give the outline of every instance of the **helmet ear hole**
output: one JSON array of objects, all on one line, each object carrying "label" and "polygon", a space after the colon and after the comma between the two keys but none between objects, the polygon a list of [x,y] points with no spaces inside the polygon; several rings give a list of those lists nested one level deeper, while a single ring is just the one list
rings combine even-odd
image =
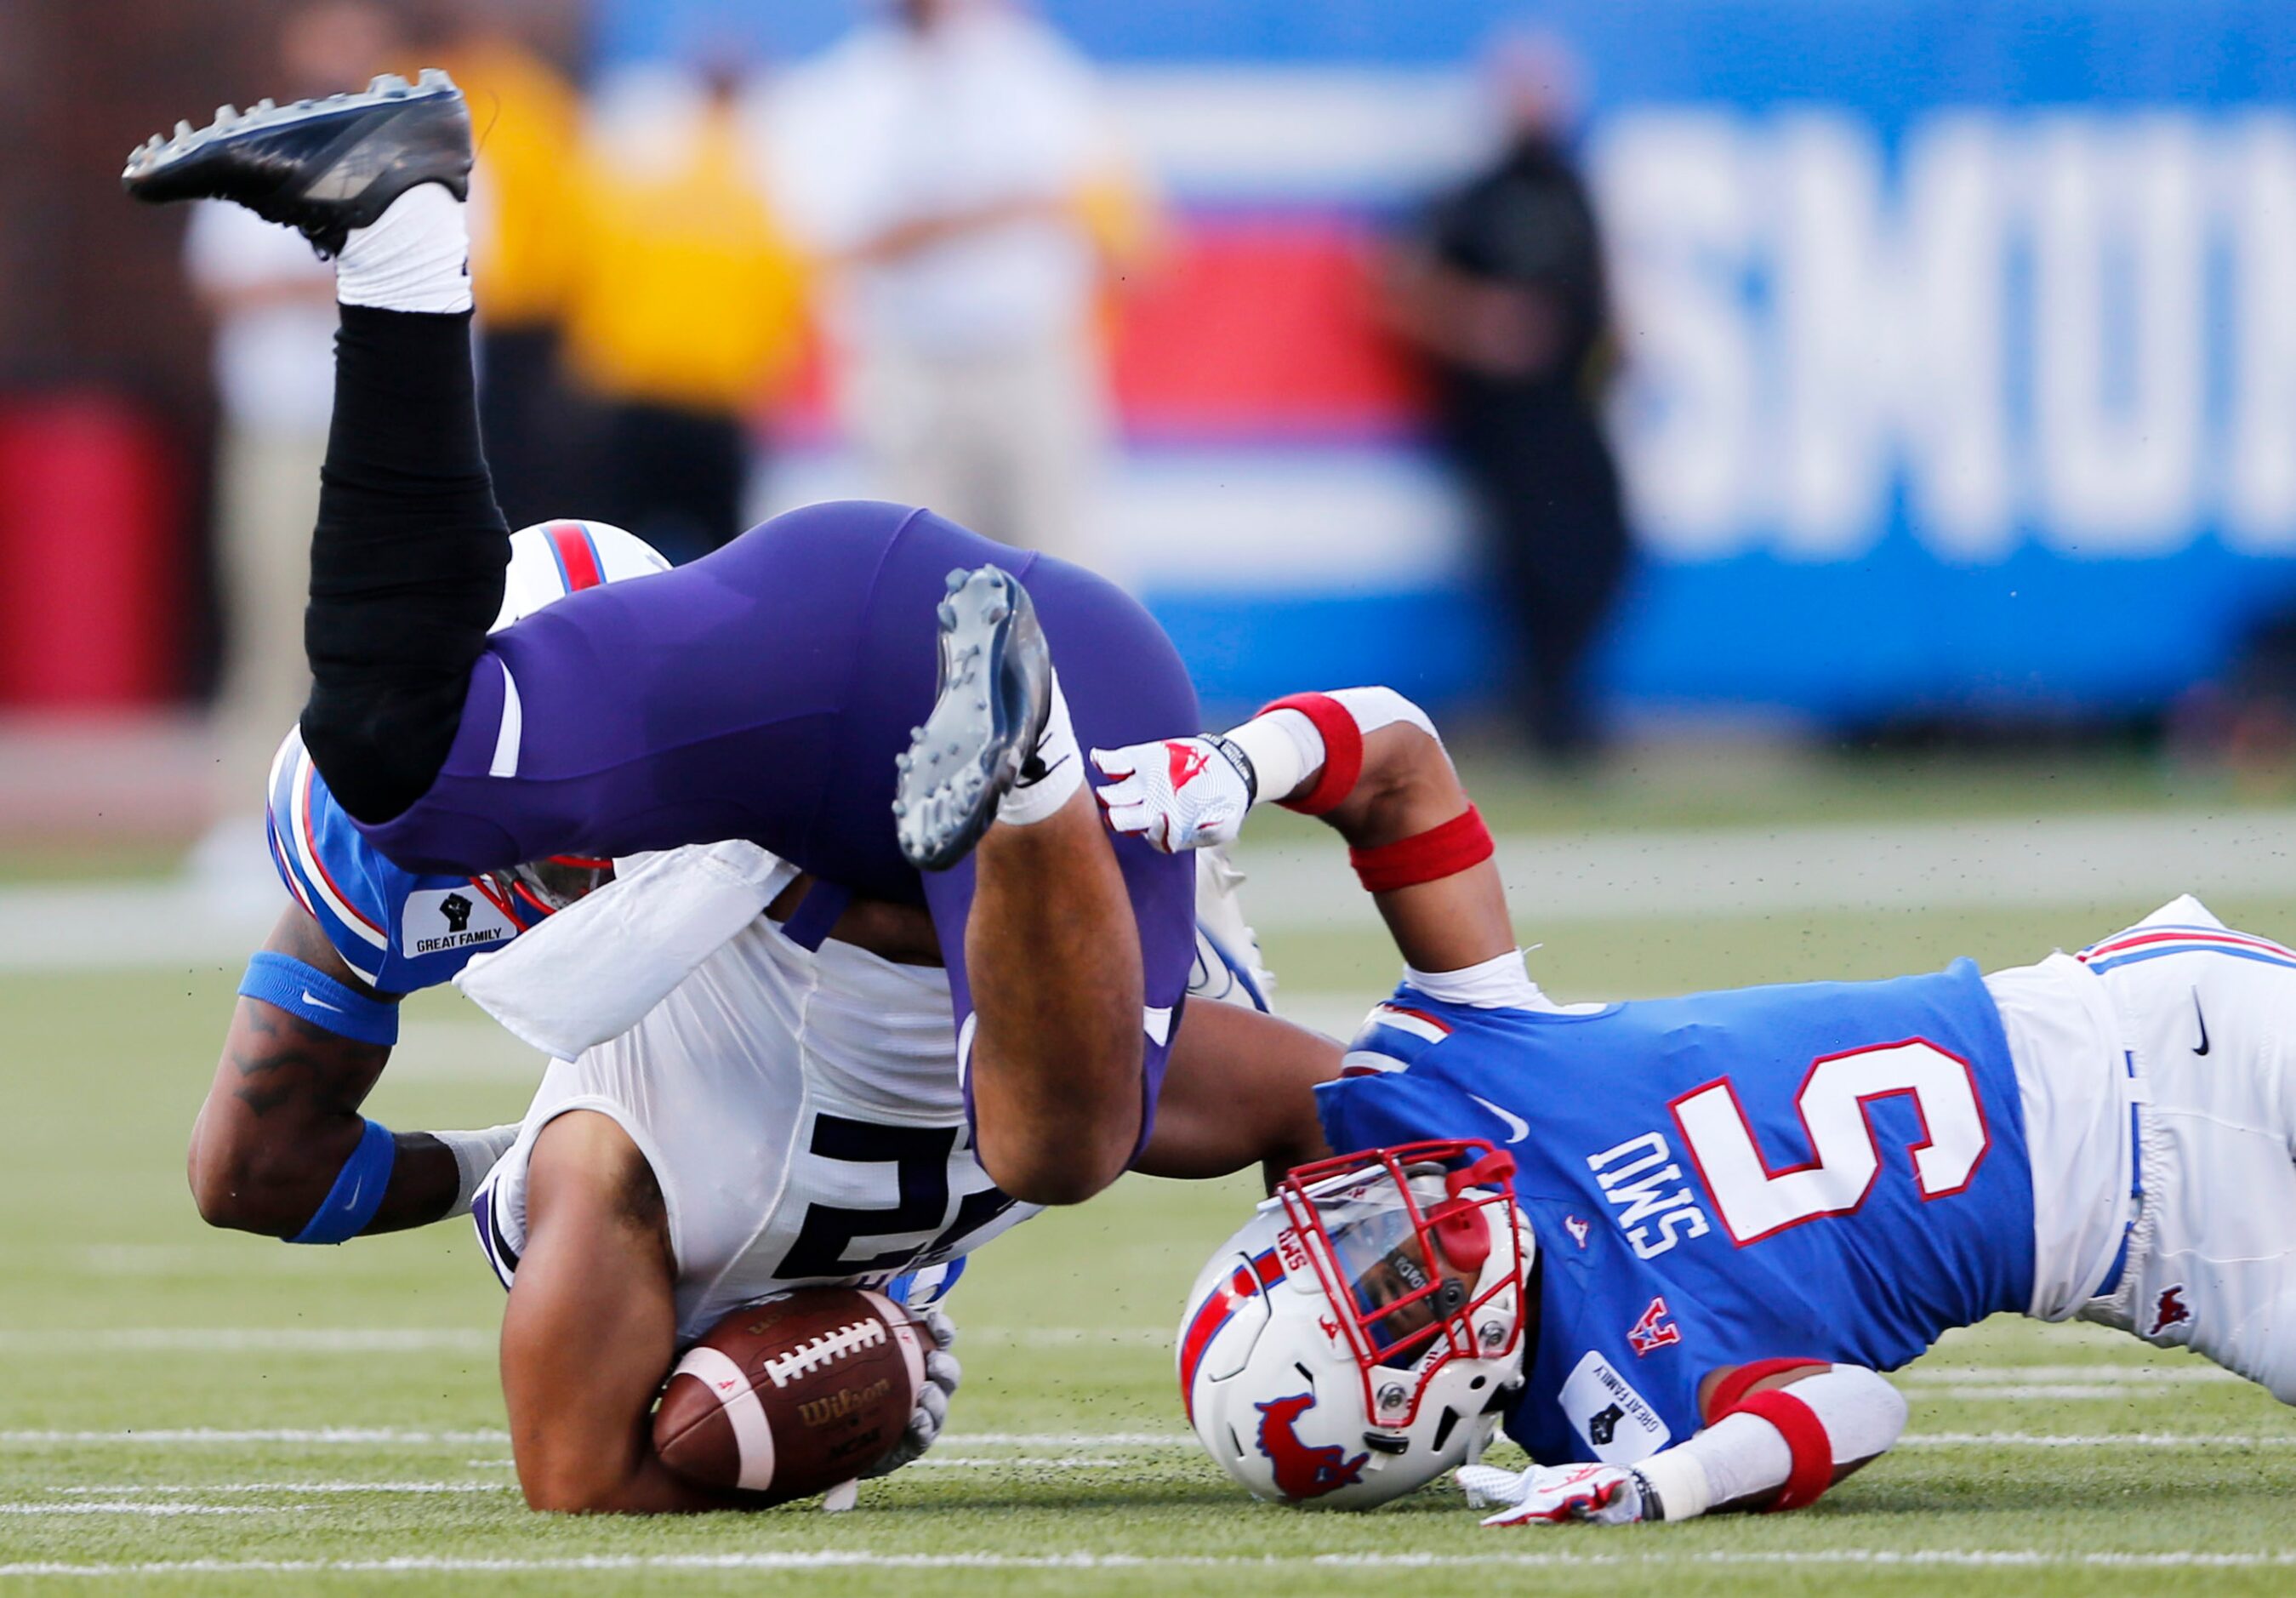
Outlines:
[{"label": "helmet ear hole", "polygon": [[1445,1446],[1461,1418],[1458,1411],[1447,1406],[1440,1416],[1432,1440],[1431,1447],[1439,1453]]}]

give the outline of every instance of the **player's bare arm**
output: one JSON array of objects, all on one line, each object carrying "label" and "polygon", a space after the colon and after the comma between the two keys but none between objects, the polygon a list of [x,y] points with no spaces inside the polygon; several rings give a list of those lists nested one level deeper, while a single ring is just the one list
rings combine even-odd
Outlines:
[{"label": "player's bare arm", "polygon": [[1514,955],[1516,945],[1489,838],[1431,722],[1414,704],[1388,688],[1357,688],[1292,696],[1218,738],[1184,738],[1092,753],[1104,780],[1098,791],[1111,828],[1174,852],[1233,840],[1250,808],[1271,802],[1321,818],[1348,842],[1351,860],[1411,968],[1424,973],[1462,972]]},{"label": "player's bare arm", "polygon": [[[502,1335],[502,1376],[519,1481],[531,1508],[557,1512],[657,1514],[770,1507],[789,1496],[714,1487],[666,1464],[656,1443],[656,1404],[678,1349],[676,1292],[677,1268],[662,1187],[633,1137],[611,1115],[577,1108],[554,1116],[535,1138],[525,1173],[525,1246],[512,1279]],[[917,1410],[897,1445],[861,1474],[879,1478],[916,1460],[934,1441],[960,1376],[955,1363],[933,1347],[954,1334],[947,1315],[931,1310],[917,1321],[927,1353]]]},{"label": "player's bare arm", "polygon": [[[366,1133],[359,1109],[390,1057],[391,1046],[349,1037],[266,1000],[243,994],[237,999],[214,1082],[195,1123],[187,1161],[189,1182],[203,1218],[213,1225],[283,1238],[294,1238],[309,1225]],[[395,1157],[380,1205],[362,1231],[385,1231],[422,1225],[447,1216],[461,1187],[456,1157],[438,1138],[418,1132],[395,1134]],[[290,905],[265,943],[264,951],[308,967],[369,1004],[396,1004],[396,998],[377,993],[348,968],[307,910]]]},{"label": "player's bare arm", "polygon": [[1283,1019],[1231,1003],[1192,1002],[1184,1017],[1160,1101],[1155,1131],[1133,1167],[1147,1174],[1182,1179],[1210,1178],[1259,1166],[1271,1190],[1284,1171],[1330,1154],[1315,1113],[1312,1088],[1339,1074],[1342,1050],[1329,1038]]},{"label": "player's bare arm", "polygon": [[1144,988],[1137,935],[1132,930],[1124,882],[1091,802],[1080,786],[1054,815],[1033,825],[992,825],[974,852],[977,889],[964,933],[977,1026],[970,1058],[980,1161],[1004,1191],[1027,1202],[1056,1205],[1083,1202],[1122,1174],[1141,1133]]},{"label": "player's bare arm", "polygon": [[674,1265],[661,1193],[639,1149],[614,1120],[593,1111],[573,1111],[554,1119],[537,1139],[530,1164],[528,1243],[511,1290],[502,1331],[502,1377],[519,1479],[528,1503],[535,1509],[574,1512],[685,1512],[744,1507],[740,1495],[708,1492],[671,1473],[653,1453],[648,1416],[675,1355]]}]

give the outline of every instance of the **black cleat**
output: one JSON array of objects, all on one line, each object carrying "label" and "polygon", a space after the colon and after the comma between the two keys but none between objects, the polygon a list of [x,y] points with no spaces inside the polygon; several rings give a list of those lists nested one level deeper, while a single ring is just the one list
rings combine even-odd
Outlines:
[{"label": "black cleat", "polygon": [[940,630],[938,698],[923,726],[914,730],[910,751],[898,758],[897,797],[893,806],[899,844],[909,861],[925,870],[946,870],[967,855],[995,819],[998,799],[1022,780],[1052,711],[1054,677],[1049,650],[1028,595],[1017,580],[994,564],[950,573],[947,597],[937,608]]},{"label": "black cleat", "polygon": [[244,114],[227,105],[201,130],[178,121],[173,137],[156,136],[131,154],[120,179],[128,194],[152,203],[209,198],[236,202],[266,219],[295,227],[324,255],[339,254],[350,230],[374,223],[398,195],[423,183],[437,182],[465,200],[472,158],[471,123],[463,95],[445,71],[427,68],[414,86],[394,74],[375,78],[366,91],[277,107],[266,99]]}]

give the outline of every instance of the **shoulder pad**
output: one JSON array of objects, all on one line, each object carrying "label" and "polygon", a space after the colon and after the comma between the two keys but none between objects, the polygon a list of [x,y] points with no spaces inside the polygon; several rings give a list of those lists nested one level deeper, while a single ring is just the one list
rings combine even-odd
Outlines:
[{"label": "shoulder pad", "polygon": [[274,862],[290,893],[322,928],[332,947],[357,976],[383,993],[406,993],[447,982],[475,954],[504,944],[525,927],[508,902],[472,879],[411,874],[383,857],[334,801],[299,739],[299,732],[290,732],[275,759],[269,787],[266,827]]},{"label": "shoulder pad", "polygon": [[1424,1001],[1406,989],[1398,991],[1397,998],[1374,1007],[1353,1040],[1342,1062],[1342,1075],[1356,1075],[1406,1070],[1451,1034],[1454,1027]]}]

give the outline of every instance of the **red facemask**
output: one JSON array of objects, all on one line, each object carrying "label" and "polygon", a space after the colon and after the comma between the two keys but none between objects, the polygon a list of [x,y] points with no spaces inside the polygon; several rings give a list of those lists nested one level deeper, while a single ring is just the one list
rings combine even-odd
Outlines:
[{"label": "red facemask", "polygon": [[[1450,1357],[1498,1357],[1520,1347],[1524,1317],[1520,1290],[1502,1327],[1491,1301],[1521,1284],[1520,1255],[1516,1272],[1486,1281],[1486,1271],[1501,1236],[1514,1237],[1513,1158],[1485,1141],[1421,1142],[1340,1157],[1293,1169],[1276,1190],[1353,1353],[1365,1386],[1365,1412],[1390,1425],[1409,1425],[1432,1374]],[[1399,1407],[1393,1400],[1398,1371],[1409,1372],[1406,1402]],[[1374,1391],[1374,1372],[1390,1402],[1382,1404]]]}]

